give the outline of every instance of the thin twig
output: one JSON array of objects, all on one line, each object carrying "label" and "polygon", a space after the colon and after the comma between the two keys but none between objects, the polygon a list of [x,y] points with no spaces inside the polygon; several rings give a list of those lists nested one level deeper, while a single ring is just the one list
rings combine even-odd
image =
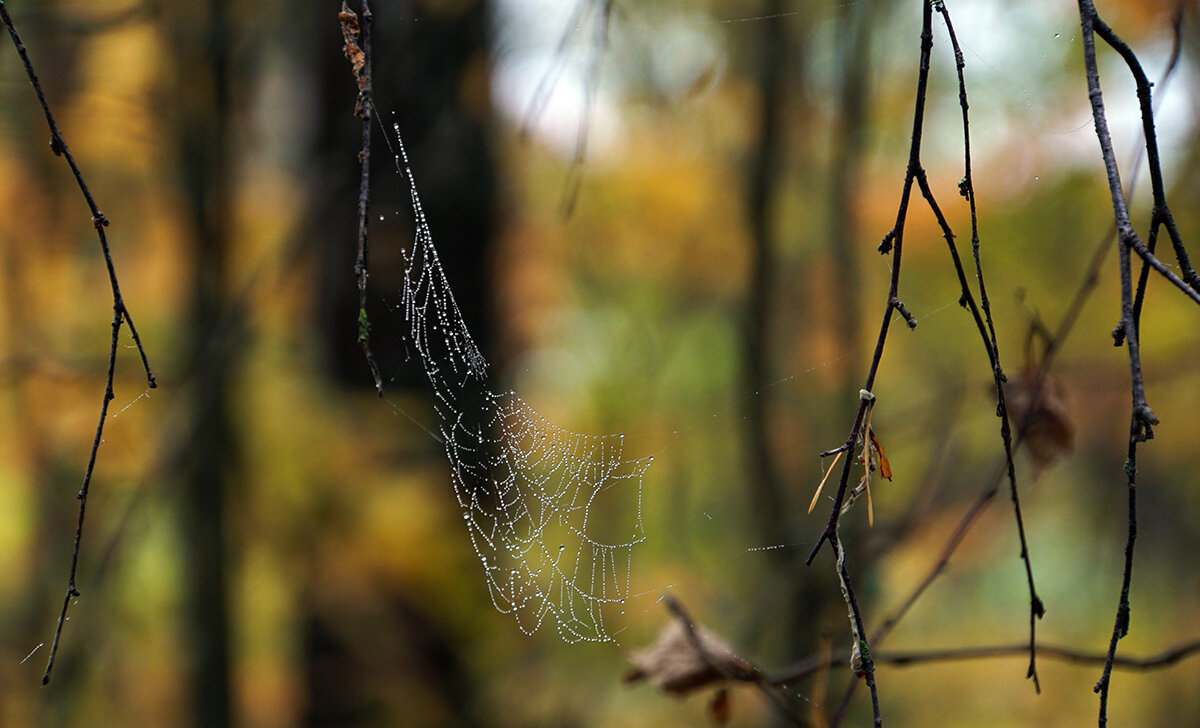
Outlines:
[{"label": "thin twig", "polygon": [[64,157],[88,206],[93,226],[96,230],[108,274],[112,296],[113,312],[105,389],[96,430],[90,450],[81,488],[78,492],[79,507],[67,587],[58,619],[42,681],[43,686],[49,682],[71,601],[80,596],[76,583],[80,549],[88,495],[109,406],[114,397],[113,385],[120,330],[123,323],[127,324],[132,338],[141,357],[149,388],[157,386],[145,351],[130,314],[123,301],[105,231],[109,223],[98,207],[58,127],[25,47],[8,13],[5,3],[0,0],[0,17],[8,31],[43,111],[50,131],[50,147],[56,155]]},{"label": "thin twig", "polygon": [[[904,232],[913,184],[921,168],[920,155],[932,46],[932,11],[930,2],[923,2],[922,30],[920,37],[920,56],[909,157],[895,224],[885,236],[879,249],[882,254],[892,253],[893,259],[888,293],[880,329],[852,427],[842,449],[852,450],[861,437],[864,448],[868,447],[865,429],[866,415],[875,398],[871,393],[881,361],[893,313],[904,310],[899,291]],[[843,465],[838,487],[827,523],[806,561],[810,565],[825,542],[829,541],[834,549],[839,579],[845,594],[864,676],[871,690],[875,726],[882,725],[873,665],[870,655],[870,643],[865,631],[860,609],[851,589],[849,574],[845,567],[843,550],[837,536],[849,479],[851,465],[855,458],[847,457]],[[848,705],[848,696],[830,724],[835,727],[844,719]],[[916,322],[905,317],[911,326]]]},{"label": "thin twig", "polygon": [[[1002,460],[975,501],[964,513],[946,541],[937,559],[923,578],[895,611],[890,614],[871,635],[871,645],[880,645],[930,586],[947,568],[951,558],[980,514],[999,492],[999,485],[1004,476],[1006,463]],[[1085,272],[1066,310],[1048,341],[1031,386],[1031,401],[1038,401],[1054,363],[1077,323],[1085,304],[1098,284],[1101,270],[1116,234],[1115,223],[1098,242]],[[1180,25],[1175,23],[1175,48],[1157,86],[1161,93],[1178,68],[1180,37]],[[1016,436],[1013,446],[1014,450],[1020,449],[1035,411],[1030,408],[1016,424]],[[1130,165],[1133,171],[1124,193],[1129,200],[1135,191],[1142,149],[1139,149]],[[1051,656],[1064,648],[1040,647],[1038,651],[1044,651]],[[1114,662],[1115,667],[1127,667],[1131,662],[1118,657]],[[800,664],[810,664],[820,660],[820,656],[812,656]],[[858,681],[852,681],[850,692],[858,686]],[[835,451],[845,450],[844,445]],[[844,660],[833,664],[845,664]]]},{"label": "thin twig", "polygon": [[[1177,255],[1183,266],[1188,283],[1195,289],[1198,284],[1197,277],[1191,266],[1165,199],[1160,164],[1148,165],[1153,176],[1151,182],[1157,182],[1154,211],[1146,248],[1152,253],[1155,249],[1161,223],[1166,224]],[[1166,71],[1158,84],[1160,100],[1165,86],[1177,65],[1182,50],[1182,19],[1185,0],[1177,0],[1175,11],[1172,18],[1173,44]],[[1143,107],[1143,131],[1146,143],[1138,148],[1138,153],[1153,151],[1157,163],[1157,141],[1153,124],[1146,125],[1146,121],[1153,119],[1153,107],[1151,104],[1148,114]],[[1140,317],[1150,270],[1149,264],[1144,262],[1140,271],[1134,303],[1134,316]],[[1135,58],[1126,59],[1136,77],[1141,70]],[[1133,174],[1137,175],[1141,170],[1140,164],[1135,166]],[[1140,78],[1137,82],[1140,87],[1144,79]]]},{"label": "thin twig", "polygon": [[[1044,614],[1044,608],[1036,591],[1020,507],[1013,458],[1014,446],[1003,389],[1005,380],[998,352],[998,345],[983,277],[971,166],[968,103],[963,69],[964,60],[947,10],[942,2],[924,3],[925,13],[922,38],[922,67],[918,90],[918,116],[914,121],[913,143],[901,206],[905,208],[912,183],[916,182],[943,232],[962,291],[960,303],[971,312],[989,360],[997,395],[997,414],[1001,421],[1001,436],[1004,448],[1005,470],[1008,476],[1030,597],[1030,635],[1028,649],[1030,660],[1027,676],[1033,679],[1036,691],[1041,692],[1036,669],[1036,620]],[[929,64],[929,49],[931,45],[931,9],[936,9],[945,21],[955,55],[963,122],[965,174],[959,189],[970,205],[972,230],[972,246],[982,309],[976,303],[955,243],[955,236],[934,196],[919,158],[922,105]],[[975,505],[952,537],[943,560],[901,610],[901,616],[941,570],[974,519],[995,493],[994,486]],[[880,248],[883,253],[895,248],[898,254],[903,234],[903,220],[898,220],[897,226],[886,236]],[[837,725],[844,718],[857,683],[853,682],[848,688],[832,724]],[[889,315],[892,308],[903,311],[896,292],[899,263],[897,259],[893,264],[893,286],[890,292]],[[886,330],[886,322],[876,349],[878,357]],[[847,441],[847,448],[855,441],[853,437]],[[891,627],[886,621],[883,635]],[[905,316],[911,327],[916,322]],[[828,525],[822,539],[828,538]]]},{"label": "thin twig", "polygon": [[571,39],[589,22],[590,15],[594,14],[594,33],[584,76],[584,109],[579,118],[574,147],[564,186],[561,208],[564,218],[569,218],[572,214],[582,186],[584,162],[587,154],[590,118],[599,84],[599,66],[609,42],[609,28],[615,8],[615,0],[578,0],[566,22],[554,54],[554,64],[541,78],[524,115],[521,127],[521,138],[526,141],[532,134],[534,124],[544,112],[567,64],[567,53]]},{"label": "thin twig", "polygon": [[351,63],[359,91],[354,113],[361,118],[362,145],[358,156],[361,165],[358,207],[358,232],[357,257],[354,269],[359,296],[358,327],[358,341],[362,349],[378,395],[383,396],[383,381],[370,345],[370,322],[367,310],[367,285],[369,277],[369,246],[368,242],[369,216],[371,134],[371,116],[373,108],[371,64],[371,30],[373,17],[367,0],[361,0],[361,18],[353,12],[344,0],[339,17],[344,39],[344,53]]},{"label": "thin twig", "polygon": [[[1149,268],[1154,268],[1194,301],[1200,303],[1200,281],[1192,267],[1166,201],[1155,128],[1151,85],[1133,51],[1100,17],[1091,0],[1079,0],[1085,69],[1095,128],[1107,174],[1119,244],[1121,284],[1121,319],[1114,334],[1114,343],[1126,345],[1130,362],[1132,407],[1127,457],[1124,467],[1128,497],[1128,522],[1121,591],[1102,674],[1094,689],[1100,696],[1098,723],[1102,728],[1107,724],[1108,697],[1118,641],[1128,634],[1130,623],[1130,592],[1137,525],[1136,479],[1138,444],[1154,437],[1152,427],[1159,422],[1146,401],[1140,353],[1140,318]],[[1130,221],[1127,201],[1120,185],[1119,172],[1108,129],[1095,52],[1095,34],[1099,36],[1123,58],[1135,80],[1145,138],[1145,146],[1152,185],[1153,203],[1148,246],[1140,240]],[[1160,226],[1166,227],[1183,275],[1182,281],[1153,256]],[[1131,276],[1131,250],[1144,259],[1135,295]],[[1172,54],[1172,63],[1177,59],[1183,6],[1178,4],[1174,19],[1176,47]]]},{"label": "thin twig", "polygon": [[1128,447],[1128,455],[1124,465],[1127,482],[1128,504],[1128,528],[1124,556],[1122,583],[1114,625],[1106,654],[1101,677],[1094,687],[1094,691],[1100,695],[1099,718],[1098,725],[1102,728],[1107,724],[1107,705],[1112,671],[1116,657],[1117,642],[1128,634],[1130,622],[1130,594],[1134,549],[1137,531],[1136,496],[1136,459],[1138,442],[1137,435],[1138,423],[1136,413],[1131,418],[1131,435]]},{"label": "thin twig", "polygon": [[[1135,416],[1139,422],[1135,436],[1141,441],[1153,437],[1152,426],[1158,423],[1145,398],[1137,328],[1134,324],[1132,288],[1128,259],[1132,250],[1194,302],[1200,303],[1200,285],[1194,287],[1177,276],[1155,257],[1133,228],[1129,214],[1127,201],[1121,188],[1120,175],[1109,132],[1095,55],[1095,35],[1099,35],[1123,56],[1129,65],[1137,83],[1154,197],[1154,213],[1151,227],[1167,223],[1170,216],[1163,189],[1153,118],[1153,111],[1150,85],[1131,50],[1099,17],[1091,0],[1079,0],[1085,68],[1095,128],[1107,174],[1122,260],[1122,318],[1114,337],[1117,344],[1126,343],[1129,352]],[[1185,277],[1196,280],[1181,241],[1176,244],[1177,256]],[[1174,229],[1173,223],[1168,225],[1168,232]]]},{"label": "thin twig", "polygon": [[[1153,254],[1155,246],[1154,242],[1162,225],[1166,227],[1182,272],[1182,278],[1192,290],[1200,292],[1200,277],[1193,268],[1167,203],[1154,120],[1152,93],[1153,86],[1133,51],[1096,13],[1092,19],[1095,32],[1119,54],[1126,63],[1135,81],[1143,128],[1144,138],[1153,199],[1153,211],[1146,252]],[[1183,2],[1178,2],[1172,20],[1175,39],[1169,67],[1173,67],[1181,49],[1181,33]],[[1140,282],[1138,296],[1135,307],[1139,308],[1145,285]],[[1143,262],[1142,280],[1148,272],[1147,268],[1152,265],[1148,259]]]},{"label": "thin twig", "polygon": [[[850,664],[855,673],[855,679],[864,678],[870,690],[874,717],[874,727],[879,728],[882,722],[875,676],[874,663],[857,599],[851,582],[849,573],[845,566],[845,552],[839,535],[836,534],[831,542],[835,551],[839,585],[848,609],[854,642],[850,655]],[[847,696],[833,718],[831,725],[839,725],[845,717],[849,707],[849,690]]]},{"label": "thin twig", "polygon": [[[887,299],[879,333],[862,391],[871,393],[881,360],[893,313],[898,310],[900,273],[904,231],[913,183],[920,165],[920,151],[932,45],[930,6],[925,2],[925,16],[921,37],[921,51],[910,153],[895,224],[885,236],[880,248],[881,254],[891,252],[893,256],[892,269]],[[838,488],[827,524],[806,560],[810,565],[825,542],[830,541],[836,533],[848,484],[850,467],[854,459],[848,457],[843,466]],[[853,449],[860,436],[869,403],[868,398],[861,398],[850,434],[843,445],[824,454]]]},{"label": "thin twig", "polygon": [[[936,650],[881,652],[873,656],[875,665],[912,666],[941,662],[1011,657],[1026,654],[1029,646],[1023,642],[1006,645],[968,647]],[[1195,639],[1174,646],[1154,655],[1144,658],[1118,657],[1113,660],[1113,668],[1134,671],[1147,671],[1169,667],[1183,660],[1200,654],[1200,639]],[[849,664],[850,659],[844,656],[818,655],[772,674],[766,681],[776,685],[787,685],[828,667],[842,667]],[[1108,659],[1108,654],[1081,651],[1065,646],[1041,644],[1039,648],[1039,655],[1047,659],[1082,665],[1105,665]]]},{"label": "thin twig", "polygon": [[[937,2],[936,7],[943,18],[955,57],[964,141],[964,175],[959,187],[960,192],[967,200],[970,208],[972,249],[980,300],[977,307],[967,282],[956,247],[952,230],[938,206],[923,172],[918,179],[923,193],[942,229],[958,275],[962,292],[961,302],[971,311],[989,358],[997,399],[996,415],[1000,420],[1000,432],[1004,450],[1006,471],[1018,534],[1021,558],[1025,569],[1030,602],[1029,623],[1029,662],[1027,677],[1033,680],[1036,692],[1040,693],[1040,683],[1036,668],[1036,623],[1045,613],[1044,605],[1037,594],[1021,509],[1013,455],[1014,449],[1004,387],[1006,380],[1001,363],[998,342],[986,288],[981,259],[975,195],[971,163],[968,101],[964,74],[965,62],[946,4]],[[983,312],[983,321],[980,316],[980,306]]]},{"label": "thin twig", "polygon": [[[934,213],[949,248],[960,282],[962,293],[960,300],[972,313],[991,361],[997,397],[997,414],[1001,420],[1001,433],[1004,449],[1004,472],[1009,483],[1020,545],[1020,555],[1025,569],[1030,600],[1029,635],[1028,649],[1030,660],[1026,676],[1033,680],[1036,692],[1040,693],[1040,682],[1036,669],[1036,621],[1044,616],[1045,608],[1036,591],[1018,494],[1013,453],[1014,449],[1004,394],[1005,377],[1000,366],[997,344],[989,321],[987,325],[991,333],[991,339],[967,283],[952,231],[937,203],[923,171],[917,178],[922,192]],[[994,494],[994,490],[986,499],[978,501],[972,510],[975,514]],[[964,533],[957,530],[951,542],[955,548]],[[969,172],[963,187],[970,190]],[[977,269],[982,283],[982,272],[976,257]],[[987,294],[981,291],[981,297]]]}]

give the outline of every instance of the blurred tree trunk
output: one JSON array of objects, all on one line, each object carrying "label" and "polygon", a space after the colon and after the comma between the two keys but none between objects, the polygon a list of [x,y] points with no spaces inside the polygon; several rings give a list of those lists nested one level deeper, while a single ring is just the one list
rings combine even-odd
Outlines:
[{"label": "blurred tree trunk", "polygon": [[837,354],[839,365],[834,370],[841,379],[837,388],[838,402],[833,411],[857,406],[857,390],[862,370],[862,354],[859,339],[861,316],[858,267],[855,251],[860,241],[857,189],[861,164],[867,101],[866,81],[870,60],[869,28],[865,20],[873,10],[859,3],[845,8],[838,24],[839,42],[836,49],[837,96],[836,119],[833,126],[834,153],[830,174],[829,226],[828,239],[833,260],[834,292],[835,297],[833,325],[840,348]]},{"label": "blurred tree trunk", "polygon": [[186,674],[192,703],[188,722],[200,728],[216,728],[231,725],[229,563],[226,518],[237,459],[230,409],[231,391],[239,363],[240,338],[235,330],[241,317],[231,313],[226,272],[232,226],[230,129],[232,125],[231,47],[235,31],[226,0],[172,4],[169,9],[176,67],[175,141],[191,250],[190,306],[184,344],[189,376],[186,399],[188,428],[180,467],[179,512],[185,568],[183,627],[187,655]]},{"label": "blurred tree trunk", "polygon": [[785,13],[786,0],[769,0],[761,12],[771,20],[761,23],[760,56],[756,59],[761,102],[758,139],[747,175],[748,220],[751,230],[751,277],[748,283],[747,319],[744,355],[745,390],[759,394],[746,398],[748,476],[758,521],[763,526],[767,543],[783,543],[788,537],[786,498],[782,494],[779,472],[770,444],[769,399],[764,392],[769,383],[772,340],[770,329],[773,271],[776,265],[774,232],[771,218],[785,149],[780,132],[784,92],[784,69],[789,67],[785,24],[778,19]]},{"label": "blurred tree trunk", "polygon": [[[748,213],[753,247],[745,351],[745,388],[757,394],[746,399],[748,477],[765,543],[797,543],[801,498],[787,490],[771,440],[770,398],[765,394],[773,377],[770,363],[773,346],[771,323],[772,272],[778,269],[771,213],[780,183],[780,170],[787,153],[781,129],[789,87],[803,88],[803,79],[786,75],[799,53],[784,21],[790,7],[786,0],[769,0],[760,12],[770,20],[761,23],[757,62],[761,112],[758,139],[747,178]],[[854,247],[858,235],[854,203],[862,141],[868,49],[862,14],[853,8],[842,19],[837,50],[837,109],[829,200],[829,240],[834,280],[833,318],[827,323],[840,343],[838,372],[845,372],[835,394],[835,405],[816,408],[825,417],[853,396],[861,358],[857,341],[860,317]],[[814,652],[822,631],[822,614],[834,612],[836,591],[829,590],[827,573],[804,565],[805,548],[799,547],[772,551],[774,564],[785,587],[783,610],[787,620],[771,638],[780,651],[774,658],[792,658]],[[804,313],[788,312],[791,320],[803,320]],[[829,423],[821,422],[813,430],[824,431]]]},{"label": "blurred tree trunk", "polygon": [[[770,355],[778,348],[771,328],[773,273],[778,267],[776,233],[771,215],[779,192],[781,171],[787,155],[782,126],[789,87],[802,89],[803,79],[784,72],[795,65],[790,60],[799,56],[795,46],[802,42],[789,37],[789,25],[783,21],[791,6],[784,0],[769,0],[761,13],[771,19],[761,23],[756,64],[761,102],[759,133],[747,178],[749,223],[753,248],[745,349],[744,388],[757,394],[746,398],[748,476],[755,509],[765,544],[792,544],[799,539],[797,495],[788,491],[771,440],[770,383],[773,379]],[[779,606],[766,611],[785,615],[781,623],[764,625],[761,632],[770,660],[784,660],[813,652],[820,629],[818,619],[827,602],[822,586],[826,574],[805,567],[801,548],[785,548],[771,551],[776,583],[781,584]],[[790,320],[804,319],[804,313],[788,312]]]}]

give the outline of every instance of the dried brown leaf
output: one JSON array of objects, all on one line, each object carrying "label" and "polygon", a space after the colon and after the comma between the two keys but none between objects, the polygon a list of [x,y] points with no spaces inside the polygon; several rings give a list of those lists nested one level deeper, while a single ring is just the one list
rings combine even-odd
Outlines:
[{"label": "dried brown leaf", "polygon": [[816,490],[808,508],[808,513],[812,513],[818,500],[820,494],[831,473],[845,453],[841,450],[837,455],[823,476]]},{"label": "dried brown leaf", "polygon": [[1075,427],[1071,421],[1064,391],[1056,379],[1048,375],[1043,379],[1039,392],[1037,385],[1037,371],[1030,366],[1017,375],[1010,377],[1005,386],[1008,409],[1018,433],[1023,439],[1037,468],[1042,470],[1054,463],[1060,456],[1073,448]]},{"label": "dried brown leaf", "polygon": [[879,469],[880,473],[885,479],[892,480],[892,471],[884,450],[873,429],[869,431],[871,445],[878,459]]},{"label": "dried brown leaf", "polygon": [[873,528],[874,523],[873,502],[869,485],[869,476],[864,476],[864,483],[867,499],[868,519],[869,527]]},{"label": "dried brown leaf", "polygon": [[627,658],[634,667],[624,678],[626,684],[646,680],[665,692],[681,696],[719,683],[729,678],[748,678],[756,674],[754,668],[736,655],[728,644],[699,625],[690,628],[683,619],[675,617],[662,628],[652,646],[630,653]]}]

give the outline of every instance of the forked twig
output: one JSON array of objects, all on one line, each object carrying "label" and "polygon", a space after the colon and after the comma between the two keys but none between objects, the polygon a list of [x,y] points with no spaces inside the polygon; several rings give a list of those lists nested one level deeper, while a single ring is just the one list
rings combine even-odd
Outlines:
[{"label": "forked twig", "polygon": [[[887,299],[879,333],[862,390],[868,394],[872,391],[882,356],[893,313],[903,310],[899,295],[899,286],[905,226],[913,183],[920,164],[920,152],[932,46],[931,5],[924,1],[918,76],[909,158],[895,223],[880,245],[880,252],[893,254],[892,268]],[[847,457],[843,464],[837,491],[827,524],[806,561],[810,565],[825,542],[829,541],[834,549],[838,574],[850,615],[857,651],[860,655],[862,672],[871,691],[875,726],[882,725],[869,642],[862,624],[861,612],[852,591],[848,592],[849,576],[844,563],[844,552],[837,535],[848,485],[852,457]],[[875,399],[861,396],[851,431],[841,449],[852,450],[863,436],[867,412]],[[843,710],[833,718],[836,725],[844,715]],[[906,318],[911,326],[916,321]]]},{"label": "forked twig", "polygon": [[[1048,341],[1041,361],[1036,370],[1030,390],[1032,400],[1037,401],[1040,397],[1054,362],[1075,326],[1085,303],[1098,284],[1100,272],[1116,234],[1115,224],[1098,243],[1087,268],[1066,310]],[[936,578],[944,571],[957,548],[982,511],[999,492],[999,485],[1004,476],[1006,462],[1000,462],[994,470],[994,474],[976,500],[963,515],[947,540],[937,560],[922,580],[896,610],[885,619],[871,636],[872,645],[883,641]],[[1177,68],[1181,43],[1180,26],[1176,21],[1174,50],[1161,77],[1158,88],[1163,89]],[[1016,425],[1016,436],[1013,447],[1019,450],[1034,415],[1034,410],[1030,409],[1022,414]],[[1126,199],[1132,196],[1137,180],[1139,153],[1131,165],[1134,171],[1127,183]]]},{"label": "forked twig", "polygon": [[[878,369],[893,312],[899,313],[910,327],[915,328],[916,321],[899,297],[900,263],[907,212],[913,186],[917,185],[943,232],[961,288],[960,302],[972,315],[989,359],[997,396],[997,414],[1000,419],[1006,466],[1030,594],[1029,675],[1040,692],[1036,669],[1036,620],[1044,614],[1044,608],[1036,592],[1020,508],[1013,458],[1013,442],[1003,388],[1005,378],[1000,362],[997,339],[983,278],[971,166],[968,107],[962,55],[944,2],[924,2],[921,41],[921,57],[909,159],[896,222],[880,244],[880,253],[893,253],[892,274],[884,317],[864,390],[869,393]],[[954,234],[934,196],[921,161],[921,144],[932,44],[932,10],[937,10],[945,20],[956,59],[963,124],[965,172],[959,189],[971,207],[972,245],[981,306],[977,304],[956,246]],[[829,521],[808,559],[809,564],[825,541],[835,541],[848,482],[849,462],[845,462]],[[864,399],[860,404],[850,436],[841,449],[853,449],[858,441],[867,442],[866,421],[870,403]],[[870,650],[858,610],[851,603],[851,617],[857,624],[856,639],[861,641],[863,653]],[[848,688],[841,707],[834,717],[833,726],[844,720],[855,683]],[[868,668],[864,673],[872,690],[877,722],[879,718],[873,675]],[[844,557],[839,559],[839,578],[844,570]],[[835,545],[835,552],[841,553],[841,547]]]},{"label": "forked twig", "polygon": [[[1117,236],[1121,279],[1121,319],[1114,333],[1114,343],[1127,346],[1131,376],[1131,400],[1130,436],[1124,468],[1128,498],[1128,523],[1121,590],[1102,674],[1094,689],[1100,696],[1098,723],[1101,728],[1107,724],[1107,708],[1112,669],[1116,661],[1117,642],[1129,632],[1131,608],[1129,599],[1137,528],[1137,449],[1139,444],[1153,437],[1153,426],[1159,422],[1146,401],[1140,351],[1140,318],[1149,268],[1153,268],[1191,300],[1200,303],[1200,279],[1193,268],[1166,201],[1155,127],[1151,84],[1132,49],[1100,18],[1092,0],[1078,0],[1085,70],[1096,134],[1107,174]],[[1153,197],[1148,244],[1144,243],[1133,228],[1108,127],[1096,58],[1095,39],[1097,35],[1118,53],[1126,63],[1135,81],[1142,122]],[[1164,226],[1171,241],[1183,278],[1178,277],[1154,256],[1159,231]],[[1132,280],[1132,252],[1144,260],[1135,292]],[[1177,8],[1174,23],[1178,43],[1182,9],[1182,3]]]},{"label": "forked twig", "polygon": [[149,388],[156,388],[157,384],[136,328],[122,297],[105,231],[109,223],[98,207],[58,127],[25,47],[6,8],[4,1],[0,0],[0,18],[8,31],[45,116],[50,132],[50,148],[56,155],[64,157],[89,208],[92,224],[96,231],[108,274],[112,296],[113,312],[105,389],[96,430],[90,450],[81,488],[77,494],[79,505],[67,588],[57,623],[42,681],[43,686],[49,682],[71,601],[80,596],[76,583],[80,549],[88,495],[109,406],[114,397],[113,386],[120,330],[123,323],[128,325],[131,336],[141,357]]}]

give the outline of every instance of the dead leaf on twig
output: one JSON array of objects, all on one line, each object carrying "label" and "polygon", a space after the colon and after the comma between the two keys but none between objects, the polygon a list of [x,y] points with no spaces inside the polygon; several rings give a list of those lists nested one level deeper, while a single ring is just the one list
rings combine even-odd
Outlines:
[{"label": "dead leaf on twig", "polygon": [[844,450],[838,452],[834,460],[824,474],[816,490],[808,508],[808,513],[812,513],[818,500],[820,494],[826,482],[836,466],[845,453]]},{"label": "dead leaf on twig", "polygon": [[674,617],[662,628],[653,644],[626,656],[635,668],[624,676],[624,682],[631,683],[647,680],[663,691],[672,694],[682,696],[704,688],[716,685],[728,679],[748,679],[757,674],[754,668],[736,655],[728,644],[699,625],[691,627],[680,617]]},{"label": "dead leaf on twig", "polygon": [[1022,437],[1039,472],[1053,464],[1060,456],[1073,448],[1074,426],[1071,421],[1063,387],[1053,377],[1046,375],[1038,388],[1038,371],[1033,368],[1027,368],[1009,379],[1005,386],[1008,409],[1019,437]]},{"label": "dead leaf on twig", "polygon": [[[891,481],[893,477],[892,469],[885,453],[884,449],[875,432],[871,422],[875,398],[869,391],[862,390],[859,395],[869,403],[857,442],[861,449],[855,460],[864,467],[864,471],[857,486],[850,491],[847,499],[842,508],[843,515],[865,492],[867,502],[868,522],[873,528],[874,522],[873,500],[870,489],[872,474],[877,472],[884,478]],[[837,456],[825,472],[808,507],[808,513],[812,512],[826,482],[846,450],[845,446],[837,449]],[[823,457],[835,451],[822,452]]]},{"label": "dead leaf on twig", "polygon": [[880,474],[886,479],[892,481],[892,471],[884,450],[872,428],[869,432],[872,449],[877,457],[879,470]]}]

